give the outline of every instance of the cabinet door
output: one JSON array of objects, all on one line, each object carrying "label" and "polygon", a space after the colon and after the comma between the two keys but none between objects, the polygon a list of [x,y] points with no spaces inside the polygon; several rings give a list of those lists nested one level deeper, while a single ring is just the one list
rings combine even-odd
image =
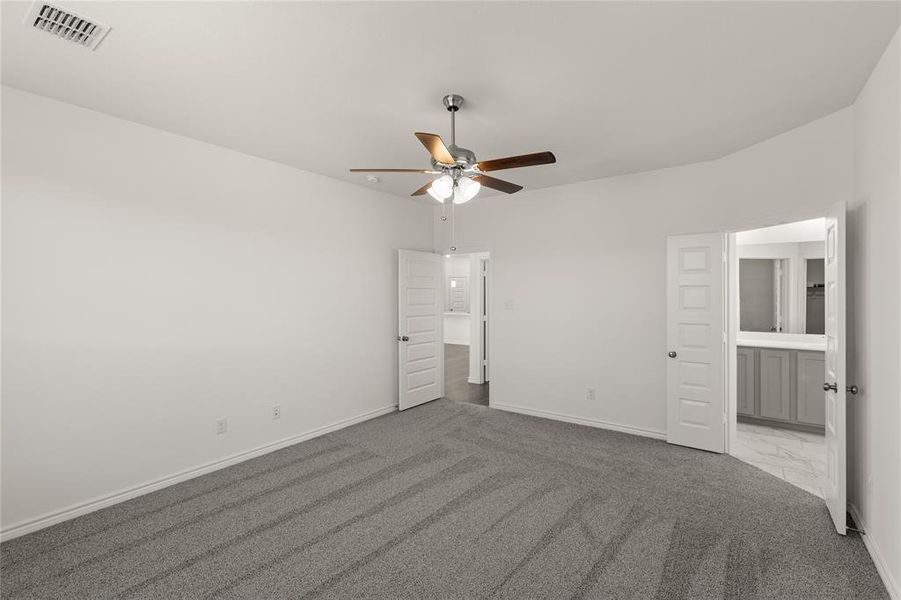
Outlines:
[{"label": "cabinet door", "polygon": [[739,347],[737,358],[737,414],[753,416],[755,413],[755,397],[757,377],[756,372],[755,358],[756,352],[754,348]]},{"label": "cabinet door", "polygon": [[810,352],[798,351],[797,356],[798,379],[797,384],[797,421],[804,423],[825,426],[825,404],[822,385],[825,380],[825,363],[824,352]]},{"label": "cabinet door", "polygon": [[759,349],[760,369],[760,416],[770,418],[785,420],[791,420],[791,352],[787,350],[765,349]]}]

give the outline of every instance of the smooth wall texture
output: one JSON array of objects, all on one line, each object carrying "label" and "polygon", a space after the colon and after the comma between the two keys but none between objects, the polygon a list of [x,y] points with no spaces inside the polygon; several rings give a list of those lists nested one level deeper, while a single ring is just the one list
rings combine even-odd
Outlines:
[{"label": "smooth wall texture", "polygon": [[[423,205],[4,87],[2,110],[3,281],[2,528],[6,530],[40,517],[276,441],[391,407],[396,401],[396,248],[428,249],[432,246],[431,211]],[[228,417],[228,433],[217,436],[214,421]],[[281,419],[272,419],[272,405],[281,405]]]},{"label": "smooth wall texture", "polygon": [[901,598],[901,430],[901,286],[899,282],[899,262],[901,258],[901,37],[897,32],[854,105],[855,141],[855,171],[853,200],[849,203],[847,244],[851,262],[848,272],[849,381],[860,386],[860,394],[849,399],[849,454],[851,458],[849,499],[867,532],[866,540],[885,563],[881,567],[896,598]]},{"label": "smooth wall texture", "polygon": [[[481,196],[457,209],[456,246],[462,251],[490,249],[492,261],[491,404],[619,426],[638,432],[662,435],[666,420],[665,392],[666,330],[665,296],[666,236],[673,234],[746,229],[772,224],[782,215],[788,221],[817,216],[824,207],[851,198],[853,158],[852,110],[847,109],[717,161],[504,196]],[[435,214],[436,252],[449,247],[448,228]],[[597,400],[588,400],[587,388],[597,389]],[[516,182],[516,170],[502,176]]]}]

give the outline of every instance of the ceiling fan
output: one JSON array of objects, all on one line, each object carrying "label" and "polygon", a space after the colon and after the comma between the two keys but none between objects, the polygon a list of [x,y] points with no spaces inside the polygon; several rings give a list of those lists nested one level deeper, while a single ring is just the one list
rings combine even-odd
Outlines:
[{"label": "ceiling fan", "polygon": [[436,134],[418,132],[414,134],[430,153],[432,169],[349,169],[352,172],[411,173],[437,174],[441,176],[416,190],[410,195],[417,196],[427,193],[442,204],[452,197],[454,204],[461,204],[473,198],[478,192],[482,185],[510,194],[522,190],[522,186],[487,175],[485,172],[555,163],[557,158],[550,151],[483,161],[479,161],[471,150],[455,145],[455,114],[461,107],[464,100],[462,96],[451,94],[443,97],[443,104],[451,115],[451,144],[447,147],[440,136]]}]

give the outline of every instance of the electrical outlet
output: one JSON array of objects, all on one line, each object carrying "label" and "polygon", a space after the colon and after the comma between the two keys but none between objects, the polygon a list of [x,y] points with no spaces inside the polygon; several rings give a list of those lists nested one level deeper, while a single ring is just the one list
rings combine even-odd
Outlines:
[{"label": "electrical outlet", "polygon": [[587,388],[586,393],[586,399],[589,401],[595,401],[596,399],[596,392],[595,388]]},{"label": "electrical outlet", "polygon": [[226,417],[223,417],[216,420],[216,434],[223,434],[227,432],[228,426],[228,421]]},{"label": "electrical outlet", "polygon": [[281,414],[281,409],[280,405],[273,405],[272,408],[272,419],[279,419]]}]

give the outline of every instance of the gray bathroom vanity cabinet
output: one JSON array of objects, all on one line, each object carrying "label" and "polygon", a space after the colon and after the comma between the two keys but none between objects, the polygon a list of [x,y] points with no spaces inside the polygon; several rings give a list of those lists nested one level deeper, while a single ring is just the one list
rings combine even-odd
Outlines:
[{"label": "gray bathroom vanity cabinet", "polygon": [[737,412],[740,421],[756,421],[814,431],[822,431],[825,421],[825,404],[823,386],[825,371],[824,352],[816,351],[739,346],[737,360]]}]

